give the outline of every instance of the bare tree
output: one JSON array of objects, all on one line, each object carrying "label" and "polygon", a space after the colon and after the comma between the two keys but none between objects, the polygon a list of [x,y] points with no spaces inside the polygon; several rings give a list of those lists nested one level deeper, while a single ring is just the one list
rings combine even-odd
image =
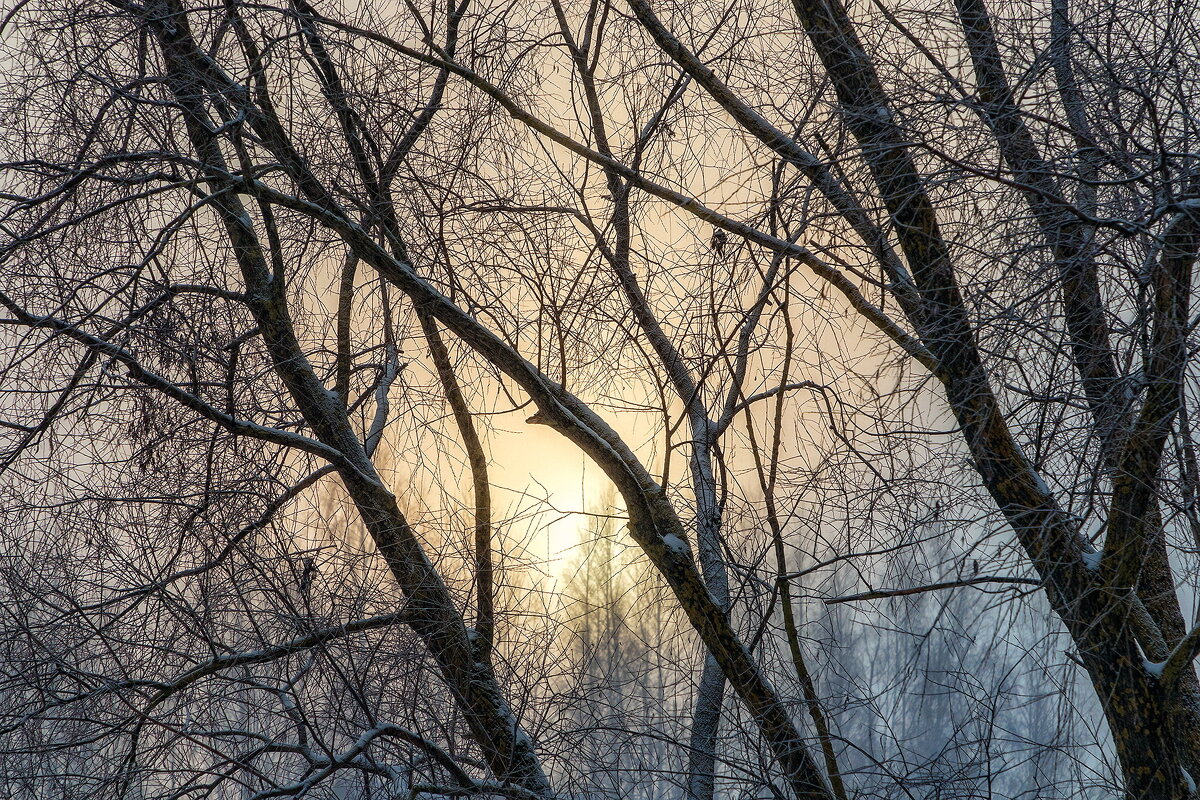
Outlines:
[{"label": "bare tree", "polygon": [[[34,796],[78,776],[111,795],[178,796],[192,790],[280,797],[318,791],[550,797],[572,754],[551,715],[553,618],[534,621],[527,584],[505,578],[507,518],[493,491],[507,414],[551,429],[589,457],[619,492],[630,535],[702,650],[694,687],[671,689],[691,712],[631,743],[688,732],[656,786],[681,785],[694,800],[738,792],[813,799],[879,795],[983,796],[1016,783],[1018,744],[1066,753],[1029,780],[1148,799],[1192,796],[1200,769],[1200,635],[1187,627],[1200,522],[1191,423],[1192,266],[1200,247],[1193,111],[1198,57],[1195,14],[1167,3],[1130,7],[1113,0],[990,7],[975,0],[922,8],[800,0],[786,6],[587,2],[540,7],[459,2],[371,7],[113,2],[20,4],[8,16],[4,157],[5,463],[13,561],[5,567],[7,674],[6,769]],[[922,643],[908,656],[852,657],[850,648],[892,648],[891,624]],[[1064,666],[1081,669],[1098,702],[1074,705]],[[651,659],[647,647],[614,647],[634,675]],[[888,703],[908,709],[886,736],[877,731]],[[318,489],[346,507],[301,513]],[[1039,642],[1062,636],[1070,660],[1059,664]],[[1051,731],[1028,708],[1056,708],[1064,722]]]}]

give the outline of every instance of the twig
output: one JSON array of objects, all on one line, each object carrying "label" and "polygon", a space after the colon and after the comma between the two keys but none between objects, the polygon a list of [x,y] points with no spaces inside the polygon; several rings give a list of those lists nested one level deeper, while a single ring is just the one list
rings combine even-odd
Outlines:
[{"label": "twig", "polygon": [[979,576],[971,578],[908,588],[874,590],[862,593],[825,599],[824,603],[828,605],[856,601],[880,599],[917,594],[937,590],[970,586],[987,583],[997,583],[1026,585],[1040,588],[1042,582],[1036,579],[1004,576]]}]

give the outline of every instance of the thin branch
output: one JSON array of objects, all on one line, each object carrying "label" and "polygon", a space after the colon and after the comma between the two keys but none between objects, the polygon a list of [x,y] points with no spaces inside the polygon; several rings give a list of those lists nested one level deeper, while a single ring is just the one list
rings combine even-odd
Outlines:
[{"label": "thin branch", "polygon": [[1043,582],[1035,579],[1006,576],[979,576],[972,578],[901,589],[889,589],[875,590],[856,594],[824,599],[826,605],[913,595],[931,591],[972,586],[991,583],[1022,585],[1037,587],[1043,586]]}]

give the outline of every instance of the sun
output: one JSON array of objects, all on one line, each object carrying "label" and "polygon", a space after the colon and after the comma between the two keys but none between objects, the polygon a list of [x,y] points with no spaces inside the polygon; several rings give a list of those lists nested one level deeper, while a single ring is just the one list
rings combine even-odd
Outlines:
[{"label": "sun", "polygon": [[491,471],[496,514],[519,520],[513,532],[526,538],[526,546],[532,555],[545,559],[546,566],[552,571],[579,546],[584,513],[609,483],[607,478],[577,447],[552,429],[541,425],[529,425],[517,430],[494,431],[490,439],[492,462]]}]

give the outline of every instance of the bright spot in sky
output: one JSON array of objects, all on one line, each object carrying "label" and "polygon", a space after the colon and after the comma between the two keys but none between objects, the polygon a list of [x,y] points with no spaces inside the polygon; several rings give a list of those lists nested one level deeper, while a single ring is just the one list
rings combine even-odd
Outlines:
[{"label": "bright spot in sky", "polygon": [[[581,513],[589,510],[607,483],[602,473],[577,447],[555,431],[543,425],[526,425],[523,429],[494,432],[491,438],[494,490],[497,514],[519,514],[523,520],[512,533],[519,536],[531,529],[536,530],[527,545],[534,556],[545,558],[547,567],[554,571],[558,562],[569,557],[580,541],[580,528],[586,518]],[[541,511],[535,517],[527,517],[530,511]]]}]

